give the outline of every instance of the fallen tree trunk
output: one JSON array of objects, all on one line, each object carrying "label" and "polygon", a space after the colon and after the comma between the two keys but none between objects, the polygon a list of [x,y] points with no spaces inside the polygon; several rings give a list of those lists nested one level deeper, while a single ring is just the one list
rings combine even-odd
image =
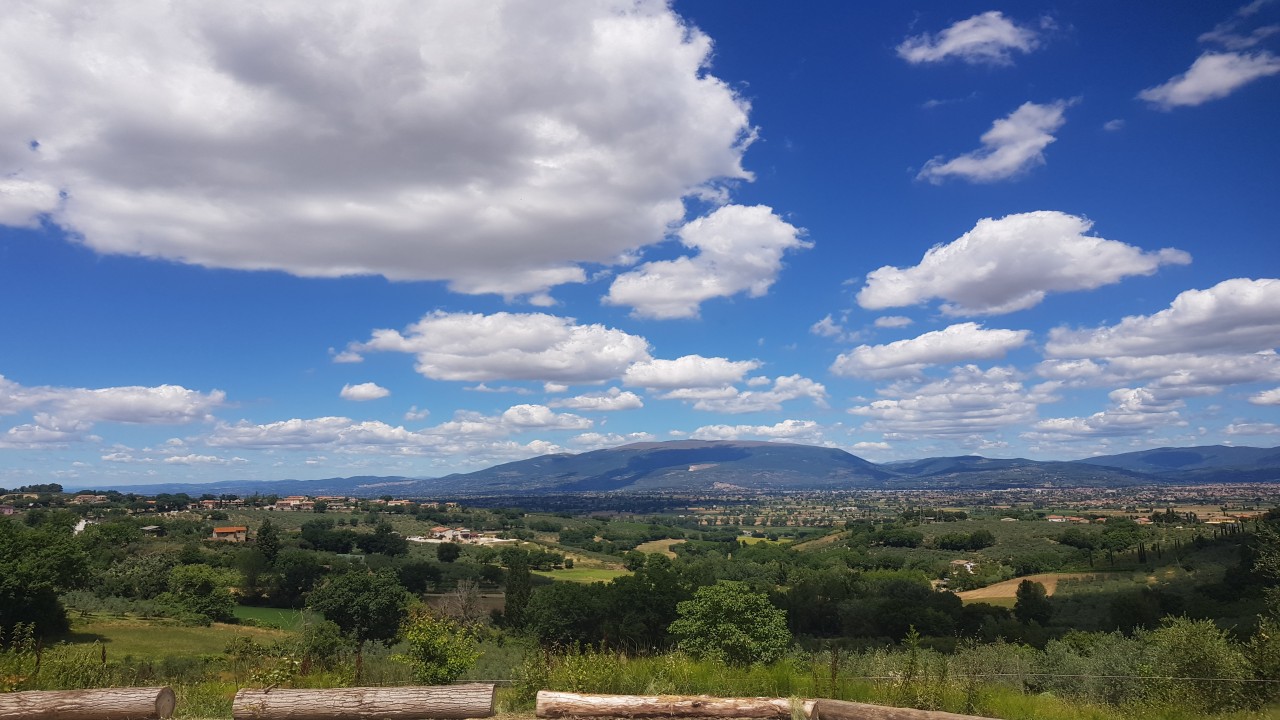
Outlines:
[{"label": "fallen tree trunk", "polygon": [[172,717],[176,703],[175,694],[170,687],[146,687],[142,688],[116,688],[58,691],[35,691],[0,694],[0,720],[156,720]]},{"label": "fallen tree trunk", "polygon": [[893,707],[853,702],[823,699],[816,701],[814,714],[809,716],[813,720],[988,720],[977,716],[962,715],[945,712]]},{"label": "fallen tree trunk", "polygon": [[484,718],[492,716],[494,709],[494,684],[473,683],[448,686],[373,687],[306,690],[282,689],[241,689],[233,700],[233,716],[235,720],[406,720]]},{"label": "fallen tree trunk", "polygon": [[[775,718],[789,720],[792,716],[792,701],[784,698],[721,698],[705,696],[653,696],[593,695],[548,691],[541,691],[537,693],[536,715],[542,718],[556,718],[568,716],[642,718],[677,717]],[[799,701],[800,708],[806,717],[812,716],[814,700]]]}]

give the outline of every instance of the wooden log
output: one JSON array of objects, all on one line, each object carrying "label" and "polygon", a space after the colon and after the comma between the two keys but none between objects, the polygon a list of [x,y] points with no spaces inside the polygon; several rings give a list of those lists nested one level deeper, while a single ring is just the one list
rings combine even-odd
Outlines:
[{"label": "wooden log", "polygon": [[814,714],[810,715],[811,720],[990,720],[974,716],[935,711],[930,711],[908,708],[901,708],[854,702],[821,699],[816,701]]},{"label": "wooden log", "polygon": [[[792,701],[784,698],[721,698],[705,696],[655,696],[593,695],[548,691],[541,691],[537,693],[536,714],[539,718],[580,717],[664,718],[680,717],[770,718],[789,720],[792,716]],[[814,700],[798,701],[806,718],[812,715]]]},{"label": "wooden log", "polygon": [[241,689],[235,696],[233,703],[234,720],[410,720],[484,718],[492,716],[494,711],[494,684],[473,683],[447,686],[376,687],[301,690],[291,689]]},{"label": "wooden log", "polygon": [[170,687],[131,687],[59,691],[34,691],[0,694],[0,720],[156,720],[172,717],[176,703],[175,694]]}]

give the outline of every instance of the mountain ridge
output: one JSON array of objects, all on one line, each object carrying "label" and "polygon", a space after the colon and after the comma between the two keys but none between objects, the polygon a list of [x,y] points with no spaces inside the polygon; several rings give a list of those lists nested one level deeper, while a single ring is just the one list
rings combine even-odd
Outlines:
[{"label": "mountain ridge", "polygon": [[1127,487],[1140,485],[1223,482],[1280,482],[1280,448],[1213,446],[1156,449],[1065,461],[1041,461],[1022,458],[987,458],[975,455],[940,457],[876,464],[837,448],[781,442],[681,440],[637,443],[579,453],[557,453],[505,463],[472,472],[429,478],[398,476],[363,476],[306,480],[220,481],[209,483],[167,483],[148,485],[83,484],[79,488],[112,489],[153,495],[161,493],[216,494],[283,494],[423,497],[427,496],[538,495],[586,493],[639,493],[745,491],[758,492],[877,489],[999,489],[1015,487]]}]

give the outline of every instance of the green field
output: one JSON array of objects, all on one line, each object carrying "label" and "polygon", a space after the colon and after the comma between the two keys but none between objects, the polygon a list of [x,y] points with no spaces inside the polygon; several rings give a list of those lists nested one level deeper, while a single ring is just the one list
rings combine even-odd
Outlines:
[{"label": "green field", "polygon": [[744,536],[738,539],[741,543],[749,545],[764,543],[769,544],[790,544],[793,540],[787,539],[771,540],[767,538]]},{"label": "green field", "polygon": [[267,626],[278,628],[288,631],[300,631],[306,622],[314,622],[319,619],[315,613],[299,610],[237,605],[233,611],[236,618],[243,620],[254,620]]},{"label": "green field", "polygon": [[177,625],[155,620],[113,618],[92,615],[85,617],[75,617],[72,621],[72,632],[64,638],[67,642],[78,643],[101,642],[110,657],[151,657],[221,655],[228,643],[237,636],[247,636],[260,643],[267,644],[286,638],[289,634],[281,630],[216,623],[208,627]]},{"label": "green field", "polygon": [[630,575],[629,571],[619,569],[597,568],[576,568],[548,571],[533,571],[533,574],[554,580],[583,583],[607,582],[619,576]]}]

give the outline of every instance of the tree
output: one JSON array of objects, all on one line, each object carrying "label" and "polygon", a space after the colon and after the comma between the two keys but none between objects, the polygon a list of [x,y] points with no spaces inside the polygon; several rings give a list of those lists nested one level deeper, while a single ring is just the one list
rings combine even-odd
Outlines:
[{"label": "tree", "polygon": [[692,599],[679,603],[677,609],[678,617],[669,627],[670,633],[678,639],[679,647],[695,658],[707,658],[738,665],[772,662],[782,657],[791,643],[791,634],[786,625],[785,613],[771,604],[765,594],[750,591],[744,582],[722,581],[716,584],[699,588]]},{"label": "tree", "polygon": [[440,562],[447,563],[451,563],[455,561],[460,557],[462,550],[460,545],[452,542],[445,542],[437,545],[437,558]]},{"label": "tree", "polygon": [[269,563],[274,563],[279,552],[280,548],[280,540],[278,531],[269,519],[265,519],[257,532],[255,539],[255,544],[257,548],[266,558]]},{"label": "tree", "polygon": [[333,578],[327,583],[312,592],[309,599],[310,606],[333,622],[360,647],[367,641],[389,641],[394,639],[405,616],[408,600],[407,592],[392,572],[384,571],[369,575],[353,570]]},{"label": "tree", "polygon": [[247,548],[238,552],[235,558],[235,565],[241,574],[241,583],[240,587],[241,595],[247,599],[256,600],[263,594],[262,577],[269,567],[269,562],[265,554],[258,548]]},{"label": "tree", "polygon": [[1052,609],[1045,587],[1040,583],[1024,579],[1018,585],[1015,596],[1015,603],[1013,612],[1018,621],[1024,624],[1029,624],[1033,621],[1043,626],[1047,623],[1052,614]]},{"label": "tree", "polygon": [[232,619],[235,600],[228,588],[227,579],[222,572],[203,564],[178,565],[170,571],[168,601],[180,611],[212,621],[225,621]]},{"label": "tree", "polygon": [[59,601],[59,593],[80,587],[87,577],[87,555],[68,529],[52,525],[33,530],[7,519],[0,519],[0,634],[10,631],[16,623],[34,623],[36,633],[42,635],[64,631],[68,626],[65,612]]},{"label": "tree", "polygon": [[507,569],[505,591],[504,595],[505,599],[503,618],[506,625],[513,628],[522,628],[525,623],[525,614],[532,592],[532,581],[527,556],[523,551],[511,552],[504,550],[502,556]]},{"label": "tree", "polygon": [[449,618],[435,615],[427,611],[419,611],[412,616],[405,627],[403,636],[408,648],[404,654],[395,656],[396,660],[409,665],[416,682],[428,685],[441,685],[453,682],[469,669],[479,656],[474,636],[467,627]]},{"label": "tree", "polygon": [[376,553],[389,556],[406,555],[408,551],[408,541],[403,537],[395,533],[389,523],[379,523],[373,533],[360,536],[357,543],[364,552],[372,554]]},{"label": "tree", "polygon": [[275,565],[276,572],[270,593],[273,606],[282,607],[301,607],[307,594],[311,592],[324,573],[324,568],[314,552],[299,550],[287,550],[278,555]]}]

